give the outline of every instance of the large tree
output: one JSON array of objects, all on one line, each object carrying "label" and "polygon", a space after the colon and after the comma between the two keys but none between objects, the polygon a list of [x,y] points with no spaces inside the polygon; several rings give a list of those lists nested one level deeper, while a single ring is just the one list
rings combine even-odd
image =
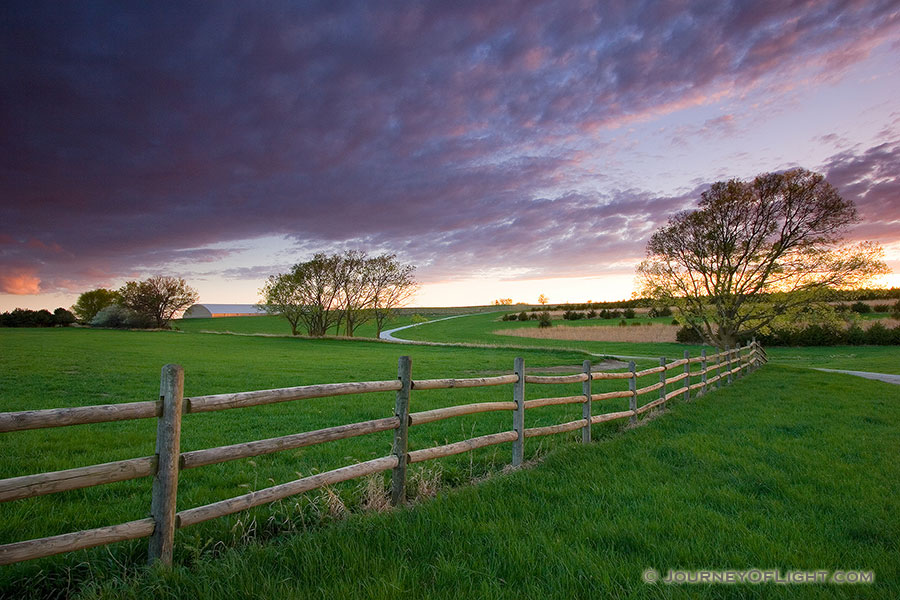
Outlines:
[{"label": "large tree", "polygon": [[370,260],[365,252],[360,250],[349,250],[339,256],[336,283],[339,289],[341,310],[337,325],[339,335],[341,326],[345,326],[345,334],[351,338],[359,326],[372,318],[373,291],[371,285]]},{"label": "large tree", "polygon": [[341,257],[336,255],[328,256],[323,253],[318,253],[309,261],[294,265],[289,272],[271,276],[260,291],[263,298],[261,305],[269,314],[278,314],[283,316],[290,322],[293,336],[298,334],[298,325],[302,322],[310,336],[324,336],[332,326],[336,324],[341,314],[341,294],[340,277]]},{"label": "large tree", "polygon": [[779,320],[798,322],[808,318],[834,288],[858,287],[876,275],[887,272],[880,247],[871,243],[841,244],[848,227],[860,220],[853,202],[843,199],[822,175],[801,169],[761,175],[750,182],[735,180],[714,183],[701,197],[697,210],[678,213],[648,241],[647,258],[637,267],[641,294],[676,307],[683,322],[697,331],[705,341],[719,346],[734,345],[739,339],[767,329]]},{"label": "large tree", "polygon": [[120,303],[138,315],[142,316],[149,320],[151,324],[158,328],[165,328],[176,313],[185,309],[198,300],[199,294],[181,278],[157,275],[139,282],[129,281],[119,289]]},{"label": "large tree", "polygon": [[417,284],[413,276],[415,269],[413,265],[399,263],[395,254],[385,254],[368,259],[366,268],[371,293],[372,311],[376,324],[376,337],[380,337],[385,322],[396,313],[398,308],[408,302],[418,288]]}]

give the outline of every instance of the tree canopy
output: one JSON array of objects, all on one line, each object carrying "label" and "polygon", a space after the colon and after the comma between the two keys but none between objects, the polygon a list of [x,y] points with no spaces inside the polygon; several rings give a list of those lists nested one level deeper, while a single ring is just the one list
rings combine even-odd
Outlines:
[{"label": "tree canopy", "polygon": [[311,260],[294,265],[289,272],[270,276],[260,292],[263,299],[261,305],[268,313],[281,315],[290,323],[293,335],[297,335],[302,322],[309,336],[324,336],[334,326],[350,337],[361,324],[374,318],[379,335],[385,320],[411,296],[415,289],[415,282],[412,276],[413,266],[400,264],[395,255],[387,254],[371,257],[362,251],[352,250],[342,254],[328,255],[319,252]]},{"label": "tree canopy", "polygon": [[198,300],[199,294],[182,279],[177,277],[157,275],[139,282],[129,281],[118,291],[121,305],[146,319],[157,328],[165,328],[176,313],[187,308]]},{"label": "tree canopy", "polygon": [[714,183],[701,197],[697,210],[681,212],[670,218],[668,224],[653,235],[647,246],[647,258],[638,266],[639,293],[677,308],[680,319],[699,333],[704,340],[719,346],[734,345],[739,339],[767,329],[778,320],[801,320],[824,301],[830,290],[858,287],[887,270],[881,248],[874,243],[841,244],[848,227],[860,220],[853,202],[844,199],[821,175],[801,168],[784,172],[762,174],[749,183],[735,179]]},{"label": "tree canopy", "polygon": [[118,291],[103,288],[99,288],[82,293],[72,307],[72,310],[79,319],[84,323],[90,323],[98,312],[102,309],[120,302],[121,298]]}]

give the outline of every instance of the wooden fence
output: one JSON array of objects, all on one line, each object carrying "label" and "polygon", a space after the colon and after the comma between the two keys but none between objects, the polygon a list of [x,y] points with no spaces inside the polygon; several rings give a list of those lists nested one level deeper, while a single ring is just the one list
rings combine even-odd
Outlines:
[{"label": "wooden fence", "polygon": [[[149,537],[149,561],[171,565],[175,530],[343,481],[392,470],[391,500],[394,506],[405,502],[407,465],[498,444],[512,443],[512,466],[522,465],[526,438],[581,430],[583,443],[591,442],[591,425],[628,418],[633,425],[639,416],[681,395],[686,400],[748,373],[767,361],[765,350],[755,341],[743,347],[691,358],[686,350],[683,359],[668,363],[661,357],[659,366],[636,372],[634,361],[627,372],[591,372],[591,361],[584,361],[582,373],[560,376],[525,375],[524,359],[516,358],[512,374],[483,378],[413,380],[410,357],[400,357],[397,380],[328,384],[183,398],[184,369],[177,365],[163,366],[159,401],[0,413],[0,433],[82,424],[149,418],[158,418],[155,455],[140,458],[0,480],[0,503],[143,477],[153,476],[150,517],[116,525],[0,545],[0,566],[121,541]],[[305,399],[396,390],[394,416],[279,437],[180,453],[182,415]],[[202,506],[176,511],[179,471],[388,430],[394,431],[392,452],[386,456],[343,467]],[[439,420],[489,411],[512,411],[512,429],[431,448],[408,451],[407,428]],[[410,413],[411,391],[512,385],[512,400],[475,403]],[[582,404],[581,419],[549,426],[525,428],[525,410],[563,404]],[[581,383],[581,395],[525,400],[525,384],[572,384]],[[593,415],[591,403],[614,398],[629,398],[629,410]],[[597,393],[591,391],[591,381],[608,379],[628,380],[628,390]],[[638,389],[637,378],[659,373],[659,382]],[[658,391],[658,398],[639,406],[639,396]],[[680,382],[680,388],[668,390],[668,386]],[[694,363],[700,363],[699,371],[690,370]],[[691,385],[691,377],[701,380]]]}]

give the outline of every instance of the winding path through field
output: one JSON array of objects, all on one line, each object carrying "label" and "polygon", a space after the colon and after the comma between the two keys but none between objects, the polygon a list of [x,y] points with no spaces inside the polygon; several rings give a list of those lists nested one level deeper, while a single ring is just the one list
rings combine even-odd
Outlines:
[{"label": "winding path through field", "polygon": [[843,370],[823,368],[814,368],[817,370],[827,372],[847,374],[893,384],[900,385],[900,375],[848,370]]},{"label": "winding path through field", "polygon": [[408,325],[395,328],[381,332],[379,339],[398,343],[417,344],[421,344],[422,342],[415,340],[408,340],[394,337],[393,334],[399,331],[423,325],[456,318],[476,315],[485,313],[466,313],[468,314],[455,315]]},{"label": "winding path through field", "polygon": [[[485,313],[466,313],[399,327],[381,332],[380,339],[396,343],[447,346],[473,346],[473,344],[463,344],[443,342],[432,342],[397,338],[393,334],[402,330],[441,321]],[[858,371],[811,367],[818,371],[846,374],[884,382],[892,384],[900,385],[900,375]],[[630,360],[655,359],[657,357],[616,355],[616,358]],[[607,354],[587,353],[596,356],[608,356]]]}]

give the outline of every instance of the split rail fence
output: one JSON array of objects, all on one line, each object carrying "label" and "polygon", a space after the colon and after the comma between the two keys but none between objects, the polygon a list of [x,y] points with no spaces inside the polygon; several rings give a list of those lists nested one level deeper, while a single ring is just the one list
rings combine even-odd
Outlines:
[{"label": "split rail fence", "polygon": [[[162,370],[159,401],[0,413],[0,433],[82,424],[151,418],[158,418],[155,454],[151,456],[0,480],[0,503],[144,477],[153,476],[149,518],[93,529],[0,545],[0,566],[127,540],[149,537],[149,561],[171,565],[175,530],[340,482],[392,469],[391,500],[394,506],[405,502],[407,465],[503,443],[512,443],[512,466],[522,465],[525,439],[581,429],[583,442],[590,442],[592,425],[628,418],[634,424],[639,416],[677,397],[689,399],[750,372],[768,361],[764,350],[755,340],[745,346],[691,358],[686,350],[682,359],[667,363],[662,357],[659,366],[638,371],[632,361],[627,372],[592,372],[590,361],[584,361],[582,373],[559,376],[525,375],[524,359],[516,358],[512,374],[483,378],[413,380],[410,357],[400,357],[397,380],[316,385],[183,398],[184,371],[179,365],[166,365]],[[396,390],[395,413],[390,417],[261,440],[180,453],[182,415],[305,399]],[[388,430],[395,432],[391,454],[202,506],[177,511],[176,504],[179,471]],[[408,451],[408,427],[458,416],[491,411],[512,411],[512,429],[439,446]],[[512,401],[482,402],[410,413],[411,391],[512,385]],[[525,428],[525,413],[527,409],[564,404],[582,404],[582,418],[550,426]],[[571,384],[582,383],[580,395],[525,400],[525,384]],[[593,415],[591,403],[618,398],[629,398],[629,410]],[[628,380],[628,390],[592,394],[591,381],[610,379]],[[637,378],[659,373],[659,382],[637,389]],[[639,406],[639,397],[658,390],[658,398]],[[680,381],[677,390],[667,387]],[[701,380],[691,385],[691,377]],[[698,362],[699,370],[690,370]]]}]

